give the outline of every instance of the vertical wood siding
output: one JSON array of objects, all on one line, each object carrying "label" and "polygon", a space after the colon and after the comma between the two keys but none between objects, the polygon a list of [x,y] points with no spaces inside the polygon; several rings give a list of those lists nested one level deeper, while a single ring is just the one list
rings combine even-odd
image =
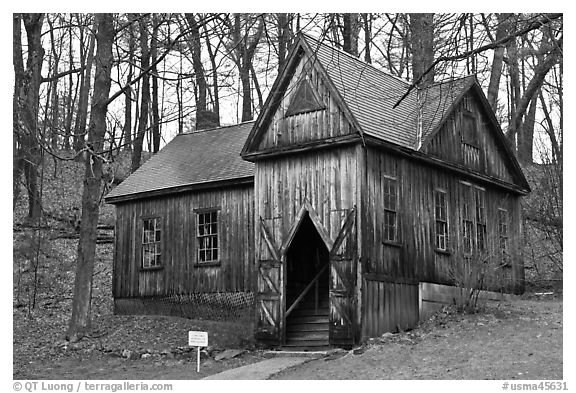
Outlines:
[{"label": "vertical wood siding", "polygon": [[457,163],[487,175],[512,183],[514,179],[509,169],[509,163],[504,150],[498,146],[494,133],[499,131],[490,129],[491,125],[486,115],[473,95],[469,92],[466,97],[468,108],[475,116],[478,141],[477,148],[462,143],[462,130],[464,99],[438,132],[422,151],[426,153],[449,162]]},{"label": "vertical wood siding", "polygon": [[[263,150],[281,147],[348,134],[352,133],[350,125],[336,103],[327,86],[316,69],[318,65],[311,62],[308,57],[302,57],[289,83],[284,96],[267,130],[262,137],[259,146],[259,150]],[[298,81],[306,74],[311,86],[318,94],[326,108],[321,110],[284,117],[294,95],[298,89]]]},{"label": "vertical wood siding", "polygon": [[[356,148],[352,146],[347,148],[317,151],[293,156],[283,156],[273,160],[259,161],[256,166],[255,181],[255,204],[256,216],[264,219],[271,231],[277,245],[281,245],[288,233],[302,205],[307,200],[318,215],[319,220],[334,241],[348,213],[356,203]],[[260,259],[270,259],[265,246],[260,239],[257,256]]]},{"label": "vertical wood siding", "polygon": [[[454,271],[461,268],[464,257],[462,243],[462,211],[463,207],[461,182],[467,179],[444,171],[417,163],[374,148],[368,148],[366,159],[367,185],[364,201],[363,216],[364,235],[362,236],[364,269],[366,273],[384,274],[390,277],[403,278],[442,284],[453,284]],[[498,208],[505,208],[510,214],[509,231],[510,246],[513,264],[512,268],[500,269],[491,273],[490,285],[496,290],[504,289],[518,291],[522,285],[523,266],[518,252],[520,243],[520,197],[490,186],[471,183],[485,188],[485,198],[487,241],[488,253],[497,255],[499,249],[498,216]],[[385,175],[397,176],[400,186],[400,205],[398,214],[400,233],[398,244],[392,245],[383,242],[383,211],[382,180]],[[441,188],[447,192],[448,214],[448,253],[435,250],[434,188]]]},{"label": "vertical wood siding", "polygon": [[[173,195],[127,202],[116,205],[116,244],[114,270],[113,293],[116,298],[204,292],[231,291],[254,291],[252,264],[254,259],[253,216],[253,208],[254,194],[252,185]],[[219,207],[218,220],[218,239],[220,250],[220,264],[216,266],[196,266],[197,261],[196,214],[193,209],[210,208]],[[162,216],[162,268],[157,270],[141,270],[141,250],[142,216]]]},{"label": "vertical wood siding", "polygon": [[398,283],[370,278],[365,279],[363,293],[364,298],[363,301],[365,308],[370,311],[366,313],[362,331],[362,337],[376,337],[381,335],[386,332],[395,332],[408,329],[415,327],[418,321],[419,313],[418,283]]}]

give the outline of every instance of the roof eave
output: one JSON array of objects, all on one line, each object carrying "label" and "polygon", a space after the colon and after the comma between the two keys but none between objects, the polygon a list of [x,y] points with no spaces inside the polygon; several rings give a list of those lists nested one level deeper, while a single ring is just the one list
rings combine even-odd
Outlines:
[{"label": "roof eave", "polygon": [[112,204],[116,204],[138,200],[152,198],[167,195],[179,194],[180,193],[201,191],[218,188],[225,188],[253,184],[254,180],[254,175],[240,177],[214,181],[210,181],[198,183],[177,186],[160,189],[127,194],[122,195],[106,196],[104,199],[106,203]]}]

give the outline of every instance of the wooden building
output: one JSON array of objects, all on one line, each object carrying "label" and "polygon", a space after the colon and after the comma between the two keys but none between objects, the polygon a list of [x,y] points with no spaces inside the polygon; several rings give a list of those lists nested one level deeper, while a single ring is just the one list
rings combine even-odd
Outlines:
[{"label": "wooden building", "polygon": [[[407,82],[383,72],[343,52],[301,34],[296,41],[256,122],[179,136],[110,194],[106,200],[117,204],[117,240],[114,287],[115,298],[174,293],[253,291],[255,298],[256,339],[270,344],[305,347],[331,345],[349,346],[369,337],[416,326],[424,301],[422,288],[473,284],[497,291],[522,293],[524,273],[520,249],[520,199],[530,188],[475,77],[469,77],[437,83],[426,89],[417,89],[396,106],[409,87]],[[200,180],[183,174],[178,185],[170,184],[149,191],[157,176],[170,178],[177,172],[203,173],[207,164],[217,174],[216,162],[199,160],[180,166],[198,152],[175,155],[174,150],[183,143],[179,139],[192,141],[184,150],[200,147],[207,156],[229,154],[220,175]],[[217,211],[217,263],[204,265],[199,228],[200,213]],[[149,263],[147,235],[154,227],[147,219],[158,216],[164,217],[163,255],[155,271],[142,266]],[[241,154],[245,162],[240,165],[238,154],[243,143]],[[221,143],[207,140],[213,134]],[[204,216],[203,222],[212,222],[212,216]]]}]

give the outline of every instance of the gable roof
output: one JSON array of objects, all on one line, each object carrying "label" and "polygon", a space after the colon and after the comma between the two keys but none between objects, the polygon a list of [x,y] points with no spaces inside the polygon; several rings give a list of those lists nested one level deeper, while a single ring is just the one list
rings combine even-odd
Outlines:
[{"label": "gable roof", "polygon": [[417,111],[416,94],[409,94],[397,108],[393,109],[393,105],[403,96],[410,86],[408,82],[384,72],[365,62],[347,53],[308,36],[303,36],[303,44],[313,54],[341,97],[344,104],[350,111],[364,134],[368,135],[407,147],[413,147],[415,142],[417,121]]},{"label": "gable roof", "polygon": [[127,199],[135,199],[152,194],[161,194],[172,191],[181,187],[205,185],[211,183],[253,177],[255,164],[242,160],[239,154],[248,134],[252,128],[254,121],[234,125],[181,134],[178,135],[106,196],[106,201],[112,203]]},{"label": "gable roof", "polygon": [[409,82],[385,72],[337,48],[304,34],[299,34],[287,60],[285,69],[280,73],[273,86],[262,111],[259,116],[251,133],[248,137],[242,152],[244,156],[257,149],[258,138],[266,131],[266,126],[273,116],[283,96],[282,87],[288,85],[286,80],[292,77],[290,67],[295,68],[300,58],[299,52],[304,51],[326,80],[328,86],[352,125],[360,135],[366,135],[413,150],[418,150],[421,144],[418,133],[419,111],[421,116],[422,124],[429,134],[439,126],[456,102],[475,81],[474,76],[437,83],[425,89],[413,89],[395,109],[394,106],[410,87]]},{"label": "gable roof", "polygon": [[419,90],[420,95],[419,100],[421,106],[422,128],[422,147],[431,138],[452,112],[454,107],[458,104],[464,95],[476,82],[475,76],[465,76],[465,77],[438,82],[431,85],[428,88]]}]

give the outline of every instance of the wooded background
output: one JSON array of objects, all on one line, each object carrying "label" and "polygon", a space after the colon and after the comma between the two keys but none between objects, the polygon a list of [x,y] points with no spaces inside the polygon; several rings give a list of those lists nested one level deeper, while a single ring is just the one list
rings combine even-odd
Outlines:
[{"label": "wooded background", "polygon": [[47,160],[84,162],[85,171],[81,209],[75,224],[79,232],[76,279],[69,339],[80,339],[90,319],[90,301],[99,210],[104,192],[127,175],[115,172],[113,162],[121,153],[130,155],[130,172],[139,168],[143,158],[156,152],[177,133],[251,120],[257,116],[298,32],[304,32],[327,42],[395,76],[412,82],[414,86],[424,86],[439,80],[475,74],[529,178],[534,192],[524,203],[525,230],[536,239],[545,239],[547,246],[532,248],[532,260],[545,259],[562,273],[563,35],[563,14],[389,14],[385,13],[313,14],[223,14],[13,14],[13,56],[14,78],[13,113],[13,208],[24,199],[29,207],[22,224],[39,229],[49,212],[42,205],[43,168]]}]

